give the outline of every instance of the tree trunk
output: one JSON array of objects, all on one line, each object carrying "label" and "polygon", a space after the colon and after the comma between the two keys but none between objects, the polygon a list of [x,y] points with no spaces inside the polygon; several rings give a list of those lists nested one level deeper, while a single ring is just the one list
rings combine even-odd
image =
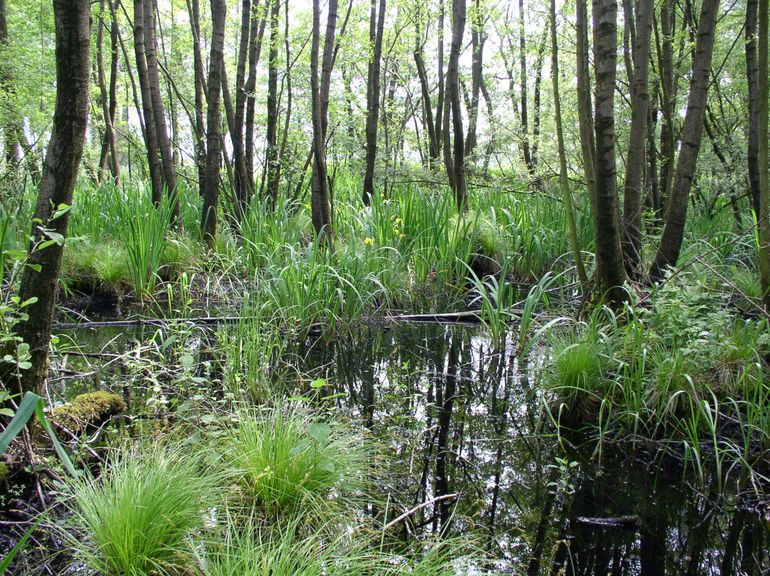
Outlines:
[{"label": "tree trunk", "polygon": [[465,157],[471,159],[477,144],[477,128],[480,93],[483,82],[483,53],[486,35],[483,29],[483,21],[480,0],[476,0],[472,15],[471,39],[472,51],[471,80],[471,94],[469,110],[469,122],[467,136],[465,142]]},{"label": "tree trunk", "polygon": [[278,48],[280,39],[279,24],[279,0],[272,0],[270,12],[270,36],[268,72],[267,121],[266,135],[267,145],[266,162],[267,160],[266,196],[274,207],[276,205],[278,194],[280,164],[278,156],[278,143],[277,136],[278,114]]},{"label": "tree trunk", "polygon": [[106,168],[108,159],[113,181],[118,182],[119,178],[119,162],[114,127],[116,107],[117,59],[117,23],[113,20],[111,24],[111,31],[110,35],[111,41],[110,48],[111,60],[109,89],[107,83],[103,58],[103,35],[105,26],[104,0],[102,0],[97,35],[97,73],[103,119],[105,127],[102,156],[100,160],[100,180],[106,178],[104,172]]},{"label": "tree trunk", "polygon": [[207,245],[213,246],[216,236],[217,218],[220,177],[220,166],[222,151],[221,122],[221,95],[223,80],[222,73],[224,66],[223,52],[226,11],[226,5],[225,0],[212,0],[211,4],[212,22],[212,37],[210,50],[208,84],[207,129],[206,146],[207,150],[205,182],[203,194],[202,221],[201,225],[202,235]]},{"label": "tree trunk", "polygon": [[133,32],[137,71],[141,93],[142,107],[144,123],[144,134],[145,144],[148,160],[148,168],[150,177],[153,203],[157,205],[161,201],[163,190],[163,177],[161,167],[161,163],[154,118],[155,112],[152,101],[145,42],[145,11],[144,0],[134,0],[134,28]]},{"label": "tree trunk", "polygon": [[536,173],[538,164],[540,139],[541,113],[541,90],[543,63],[545,58],[545,53],[547,49],[548,39],[548,26],[544,26],[542,41],[539,43],[535,66],[534,74],[535,80],[533,94],[534,105],[532,127],[531,157],[532,171]]},{"label": "tree trunk", "polygon": [[365,172],[363,186],[363,203],[368,206],[374,193],[374,174],[377,151],[377,133],[379,116],[380,70],[386,4],[386,0],[379,0],[379,8],[377,8],[377,0],[371,0],[370,19],[370,42],[373,52],[368,66],[367,87],[366,149]]},{"label": "tree trunk", "polygon": [[703,0],[700,18],[687,106],[681,138],[682,142],[668,206],[663,234],[650,273],[651,279],[655,281],[660,280],[668,267],[676,265],[681,248],[683,237],[690,190],[696,167],[704,121],[707,100],[709,79],[714,43],[714,35],[719,5],[719,0]]},{"label": "tree trunk", "polygon": [[590,203],[593,212],[596,208],[595,193],[595,143],[594,138],[588,51],[588,20],[586,0],[576,0],[576,29],[577,33],[576,52],[577,104],[580,143],[584,174]]},{"label": "tree trunk", "polygon": [[[21,380],[10,379],[8,388],[14,392],[33,391],[41,393],[48,370],[48,351],[62,255],[70,212],[59,213],[60,209],[70,205],[84,146],[88,113],[90,26],[90,6],[88,0],[54,0],[54,9],[56,44],[56,60],[57,96],[52,130],[44,165],[43,175],[32,225],[33,246],[23,273],[19,293],[20,301],[36,300],[24,309],[29,317],[17,326],[17,333],[30,348],[32,368],[21,372]],[[50,239],[60,240],[40,249],[40,243]]]},{"label": "tree trunk", "polygon": [[201,53],[200,16],[199,0],[191,0],[187,2],[193,40],[194,91],[195,120],[194,131],[194,143],[199,190],[202,194],[205,187],[206,173],[206,129],[204,116],[205,96],[205,80],[202,55]]},{"label": "tree trunk", "polygon": [[[156,133],[157,143],[160,153],[163,182],[167,192],[173,199],[176,191],[176,171],[173,160],[173,155],[166,122],[159,75],[155,34],[155,0],[144,0],[144,50],[146,59],[149,88],[153,111],[154,128]],[[174,201],[172,209],[172,218],[176,218],[178,211],[178,202]],[[151,129],[149,123],[147,129]]]},{"label": "tree trunk", "polygon": [[[8,168],[15,169],[18,165],[20,157],[20,141],[21,129],[17,122],[7,119],[3,127],[4,137],[4,156]],[[0,89],[4,93],[10,95],[15,94],[15,85],[11,69],[3,63],[0,69]],[[5,0],[0,0],[0,48],[4,51],[8,44],[7,10]],[[10,118],[13,111],[6,111],[6,115]]]},{"label": "tree trunk", "polygon": [[[264,13],[259,19],[256,11],[252,16],[251,32],[252,36],[249,49],[249,73],[243,90],[248,94],[253,94],[256,86],[257,66],[261,56],[262,43],[268,15]],[[255,154],[254,149],[255,144],[254,139],[256,98],[248,97],[246,103],[245,138],[245,163],[248,181],[253,188],[255,184],[254,159]],[[256,28],[256,37],[253,36]],[[287,4],[289,0],[284,0]],[[259,23],[257,28],[257,19]]]},{"label": "tree trunk", "polygon": [[551,66],[554,106],[554,111],[560,169],[559,180],[567,217],[567,221],[571,244],[579,279],[584,291],[588,284],[588,278],[586,273],[579,242],[572,196],[569,182],[562,124],[559,83],[559,69],[557,35],[555,0],[551,0],[550,4],[551,36]]},{"label": "tree trunk", "polygon": [[746,7],[745,36],[745,53],[748,88],[748,107],[749,111],[748,130],[748,149],[747,153],[748,169],[748,176],[751,204],[754,214],[759,220],[760,206],[760,193],[758,160],[759,146],[759,85],[757,51],[757,20],[758,0],[747,0]]},{"label": "tree trunk", "polygon": [[770,313],[770,191],[768,185],[768,38],[768,0],[760,0],[759,6],[758,29],[758,108],[759,114],[758,141],[759,202],[760,206],[759,231],[760,247],[759,256],[760,282],[763,304],[766,311]]},{"label": "tree trunk", "polygon": [[247,57],[249,49],[252,12],[258,6],[252,6],[251,0],[242,0],[240,36],[236,70],[235,99],[234,120],[230,130],[230,135],[233,151],[233,161],[235,169],[235,177],[234,184],[235,212],[240,218],[251,195],[252,184],[248,179],[245,160],[244,132],[245,107],[247,96],[244,87],[246,72]]},{"label": "tree trunk", "polygon": [[440,144],[437,140],[436,135],[430,91],[430,87],[426,70],[423,53],[424,45],[424,41],[420,26],[420,16],[415,17],[415,47],[413,56],[415,61],[417,73],[420,84],[423,113],[423,122],[428,139],[428,154],[430,166],[434,165],[439,156]]},{"label": "tree trunk", "polygon": [[[657,40],[659,59],[660,78],[663,119],[660,136],[660,153],[661,157],[659,195],[659,205],[656,210],[662,210],[668,199],[671,191],[674,171],[675,133],[674,118],[676,103],[676,86],[674,76],[673,41],[674,27],[673,0],[663,0],[661,11],[660,33],[662,37]],[[656,25],[656,35],[658,30]]]},{"label": "tree trunk", "polygon": [[333,238],[330,199],[326,160],[326,134],[328,122],[327,116],[335,31],[337,16],[337,0],[330,0],[329,4],[321,72],[319,79],[320,19],[320,0],[313,0],[313,35],[311,45],[311,78],[313,141],[313,167],[311,205],[311,214],[316,234],[331,245]]},{"label": "tree trunk", "polygon": [[462,49],[462,43],[466,19],[466,9],[465,0],[453,0],[452,42],[447,74],[447,90],[451,105],[451,112],[453,132],[453,190],[456,203],[459,210],[464,212],[467,208],[467,190],[464,145],[464,136],[459,84],[459,60]]},{"label": "tree trunk", "polygon": [[439,16],[437,26],[437,98],[435,120],[435,130],[434,130],[437,146],[437,159],[441,151],[441,149],[447,139],[444,137],[445,113],[445,91],[444,62],[444,33],[445,11],[445,0],[439,0],[440,8]]},{"label": "tree trunk", "polygon": [[633,70],[631,90],[631,123],[626,164],[624,195],[624,232],[623,253],[627,275],[632,278],[638,278],[640,271],[642,242],[641,238],[645,163],[646,134],[649,111],[649,91],[648,87],[651,31],[654,0],[636,0],[636,26],[633,49]]},{"label": "tree trunk", "polygon": [[531,176],[534,176],[535,170],[531,156],[529,137],[528,104],[527,68],[526,47],[526,38],[524,8],[524,0],[519,0],[518,4],[519,10],[519,38],[520,88],[521,92],[520,97],[520,117],[522,136],[522,152],[527,169]]},{"label": "tree trunk", "polygon": [[614,96],[617,68],[617,7],[616,0],[593,0],[593,14],[594,64],[596,81],[595,98],[595,137],[596,147],[595,156],[596,202],[593,210],[597,268],[602,297],[607,299],[611,305],[617,307],[627,298],[623,287],[625,276],[621,251],[616,170]]}]

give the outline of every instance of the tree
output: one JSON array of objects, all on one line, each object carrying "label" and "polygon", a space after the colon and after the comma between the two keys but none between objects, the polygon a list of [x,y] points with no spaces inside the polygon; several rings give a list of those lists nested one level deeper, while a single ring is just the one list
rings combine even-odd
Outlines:
[{"label": "tree", "polygon": [[266,132],[267,148],[266,159],[267,163],[266,196],[274,207],[277,201],[280,171],[277,128],[278,122],[278,48],[280,40],[279,23],[279,0],[272,0],[270,12],[270,36],[267,111],[267,123]]},{"label": "tree", "polygon": [[648,76],[650,55],[650,44],[654,6],[653,0],[637,0],[636,5],[635,39],[633,47],[633,63],[631,91],[631,126],[629,134],[624,190],[624,220],[623,253],[627,275],[632,278],[637,277],[640,270],[642,243],[642,202],[644,187],[646,133],[649,108]]},{"label": "tree", "polygon": [[588,283],[588,278],[586,273],[578,238],[573,201],[567,171],[567,162],[564,141],[561,110],[559,82],[559,70],[557,32],[555,0],[551,0],[550,5],[551,37],[551,66],[555,123],[556,127],[559,162],[559,181],[567,217],[568,230],[570,235],[570,240],[578,274],[581,285],[585,288]]},{"label": "tree", "polygon": [[466,9],[465,0],[453,0],[452,39],[447,74],[447,92],[451,108],[451,113],[453,133],[453,145],[451,166],[452,176],[450,181],[458,209],[464,212],[467,208],[467,192],[462,111],[460,96],[459,75],[459,63],[466,20]]},{"label": "tree", "polygon": [[[313,30],[311,46],[311,79],[313,142],[313,166],[311,204],[311,215],[316,234],[330,243],[333,241],[333,234],[329,186],[326,159],[326,135],[328,123],[328,111],[329,95],[334,53],[334,41],[337,17],[338,0],[329,0],[323,55],[323,62],[319,61],[320,39],[320,0],[313,0]],[[322,66],[319,79],[319,62]]]},{"label": "tree", "polygon": [[768,1],[760,0],[758,11],[758,98],[758,160],[757,164],[759,175],[759,231],[760,247],[759,260],[761,293],[764,309],[770,313],[770,190],[768,184],[768,40]]},{"label": "tree", "polygon": [[595,98],[595,202],[593,214],[596,254],[596,263],[600,290],[611,305],[618,306],[626,299],[626,293],[623,287],[625,276],[620,241],[616,171],[614,98],[617,64],[616,52],[617,48],[617,0],[593,0],[593,13],[594,65],[596,81]]},{"label": "tree", "polygon": [[34,301],[24,309],[29,317],[17,326],[17,334],[30,348],[32,368],[21,372],[21,380],[4,378],[12,392],[41,391],[48,371],[48,351],[62,257],[69,218],[68,208],[71,203],[85,141],[89,106],[90,54],[90,5],[88,0],[53,0],[54,9],[56,45],[56,104],[51,135],[45,160],[40,188],[33,218],[31,250],[23,273],[18,295],[21,302]]},{"label": "tree", "polygon": [[690,190],[698,159],[706,109],[710,73],[719,0],[704,0],[701,9],[696,46],[693,60],[688,103],[681,135],[681,145],[667,210],[663,234],[654,261],[650,270],[650,276],[653,281],[660,280],[668,267],[676,265],[682,244]]},{"label": "tree", "polygon": [[221,120],[221,109],[220,104],[223,80],[222,75],[224,64],[223,58],[226,9],[226,0],[212,0],[211,4],[212,22],[212,38],[210,52],[208,83],[207,130],[206,145],[207,150],[205,180],[202,189],[203,200],[201,230],[203,238],[209,246],[213,245],[216,235],[220,177],[220,165],[222,153]]},{"label": "tree", "polygon": [[370,43],[372,47],[372,54],[368,65],[367,86],[366,150],[365,171],[363,186],[363,203],[368,206],[374,193],[374,175],[377,152],[377,134],[380,106],[380,66],[384,28],[386,0],[379,0],[379,9],[377,8],[378,0],[371,0],[370,19]]}]

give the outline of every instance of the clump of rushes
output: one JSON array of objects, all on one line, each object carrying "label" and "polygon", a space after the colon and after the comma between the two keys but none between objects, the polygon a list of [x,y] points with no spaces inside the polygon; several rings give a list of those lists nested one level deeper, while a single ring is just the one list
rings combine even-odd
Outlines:
[{"label": "clump of rushes", "polygon": [[239,424],[230,431],[230,460],[236,468],[243,494],[255,506],[271,516],[317,511],[322,503],[322,509],[334,508],[343,509],[366,488],[366,447],[363,437],[338,423],[328,424],[317,420],[304,408],[296,406],[278,406],[259,413],[240,414]]},{"label": "clump of rushes", "polygon": [[168,446],[154,444],[149,446],[122,449],[108,464],[100,478],[85,478],[74,483],[71,503],[75,537],[72,543],[80,559],[91,569],[105,576],[139,576],[163,574],[181,574],[191,562],[192,552],[188,537],[204,525],[207,509],[219,500],[216,496],[222,474],[204,467],[193,451],[178,445]]},{"label": "clump of rushes", "polygon": [[344,542],[341,538],[329,539],[313,534],[304,537],[300,535],[300,527],[296,521],[270,529],[250,521],[245,527],[230,518],[221,540],[208,543],[204,546],[205,552],[199,555],[200,571],[206,576],[315,576],[323,574],[329,576],[355,576],[359,574],[373,574],[371,562],[362,552],[349,542]]}]

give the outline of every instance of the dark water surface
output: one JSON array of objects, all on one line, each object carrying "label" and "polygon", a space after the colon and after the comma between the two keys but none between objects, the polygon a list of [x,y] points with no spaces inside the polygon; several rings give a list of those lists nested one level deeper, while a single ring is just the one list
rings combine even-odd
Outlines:
[{"label": "dark water surface", "polygon": [[[281,357],[293,367],[278,378],[292,397],[312,395],[327,408],[349,416],[369,430],[384,457],[382,491],[388,503],[389,517],[415,510],[398,528],[406,540],[431,532],[472,536],[494,559],[494,569],[510,574],[642,574],[770,574],[770,531],[763,507],[768,489],[733,472],[720,482],[706,473],[701,478],[686,472],[676,458],[661,456],[656,446],[641,442],[597,448],[595,440],[557,437],[545,407],[547,400],[538,388],[537,369],[519,366],[513,346],[496,350],[478,328],[425,323],[363,327],[353,340],[291,344]],[[121,362],[105,370],[96,367],[112,358],[108,356],[75,358],[69,364],[73,372],[91,368],[91,377],[66,380],[67,395],[108,384],[117,392],[138,395],[130,385],[115,385],[121,378],[138,380]],[[166,335],[120,331],[68,332],[86,352],[122,352],[152,336],[162,349]],[[184,350],[206,365],[196,369],[208,383],[222,371],[216,360],[217,331],[203,332],[188,340]],[[134,408],[147,405],[147,396],[159,393],[156,388],[131,398]],[[172,362],[190,362],[176,354]]]}]

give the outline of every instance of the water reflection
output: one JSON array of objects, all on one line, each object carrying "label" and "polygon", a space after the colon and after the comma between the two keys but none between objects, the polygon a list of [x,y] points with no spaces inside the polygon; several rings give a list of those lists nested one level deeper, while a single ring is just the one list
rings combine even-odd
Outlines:
[{"label": "water reflection", "polygon": [[[368,428],[387,457],[381,489],[389,504],[368,511],[389,521],[408,511],[414,511],[397,526],[400,539],[412,543],[427,533],[470,535],[489,552],[493,568],[508,574],[624,575],[703,574],[740,575],[770,574],[770,533],[757,494],[769,492],[767,487],[734,478],[721,493],[714,482],[689,483],[677,463],[652,456],[648,445],[606,447],[598,467],[591,443],[587,450],[566,451],[553,432],[537,382],[537,370],[518,365],[514,344],[496,348],[475,328],[421,324],[364,327],[353,341],[303,342],[289,347],[284,357],[299,377],[300,386],[319,376],[328,380],[322,395],[336,412],[348,414]],[[198,354],[195,374],[215,387],[222,376],[221,356],[214,331],[195,336],[195,345],[183,347]],[[97,370],[89,388],[119,376],[120,368],[106,376]],[[216,397],[222,390],[206,392]]]},{"label": "water reflection", "polygon": [[301,371],[315,371],[334,387],[338,408],[349,410],[366,424],[392,458],[389,491],[392,515],[418,508],[403,525],[401,537],[407,539],[426,531],[481,535],[498,569],[515,574],[621,575],[704,574],[765,574],[770,571],[768,527],[757,512],[756,500],[747,496],[758,488],[734,483],[720,494],[715,483],[689,485],[678,465],[630,450],[616,449],[604,454],[600,469],[588,455],[562,451],[552,435],[536,387],[530,385],[526,369],[518,366],[512,346],[495,350],[476,330],[465,327],[404,325],[362,331],[354,345],[300,346]]}]

